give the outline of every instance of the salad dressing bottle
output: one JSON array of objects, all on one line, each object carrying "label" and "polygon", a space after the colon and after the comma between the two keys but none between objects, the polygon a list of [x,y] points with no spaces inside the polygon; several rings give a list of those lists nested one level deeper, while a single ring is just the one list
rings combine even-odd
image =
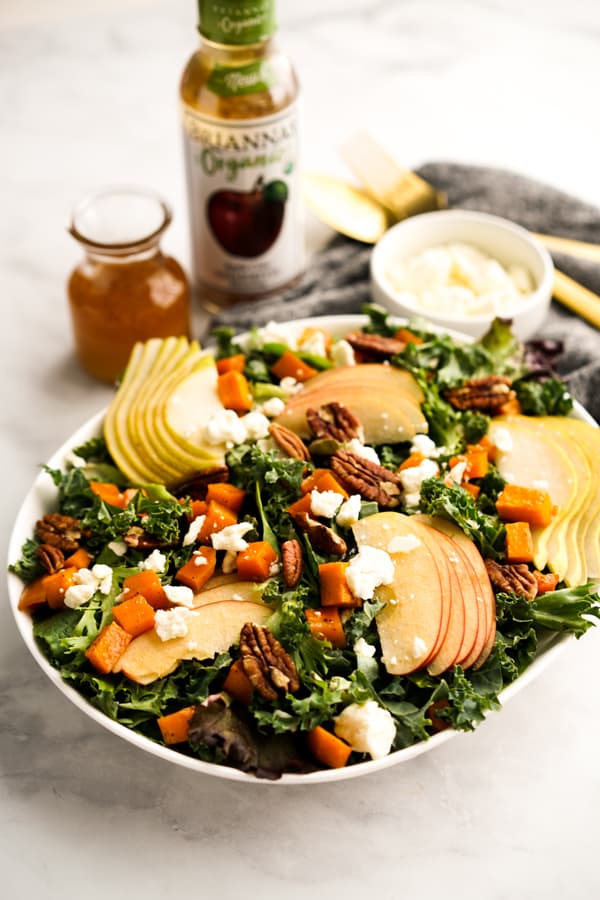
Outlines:
[{"label": "salad dressing bottle", "polygon": [[304,238],[298,162],[298,82],[291,63],[274,43],[275,21],[274,0],[199,0],[201,46],[185,67],[180,86],[191,241],[192,277],[202,305],[211,312],[238,300],[258,299],[293,281],[302,271]]}]

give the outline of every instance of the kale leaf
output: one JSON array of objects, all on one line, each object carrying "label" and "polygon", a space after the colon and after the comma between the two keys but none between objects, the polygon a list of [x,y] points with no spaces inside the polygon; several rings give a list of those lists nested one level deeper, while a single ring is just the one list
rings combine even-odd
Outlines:
[{"label": "kale leaf", "polygon": [[458,485],[448,485],[436,478],[431,478],[424,481],[421,488],[420,503],[422,511],[432,516],[441,516],[453,521],[474,541],[483,556],[493,559],[503,558],[505,542],[505,527],[496,515],[490,515],[478,509],[472,496]]}]

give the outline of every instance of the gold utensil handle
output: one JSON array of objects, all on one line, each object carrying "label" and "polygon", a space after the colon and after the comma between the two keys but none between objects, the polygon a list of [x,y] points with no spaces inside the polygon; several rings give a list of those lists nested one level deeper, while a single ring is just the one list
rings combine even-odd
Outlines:
[{"label": "gold utensil handle", "polygon": [[555,299],[589,322],[597,328],[600,328],[600,296],[591,291],[560,271],[555,270],[553,295]]},{"label": "gold utensil handle", "polygon": [[600,245],[588,243],[572,239],[550,235],[542,234],[533,235],[540,240],[549,251],[553,252],[558,252],[594,262],[600,263]]}]

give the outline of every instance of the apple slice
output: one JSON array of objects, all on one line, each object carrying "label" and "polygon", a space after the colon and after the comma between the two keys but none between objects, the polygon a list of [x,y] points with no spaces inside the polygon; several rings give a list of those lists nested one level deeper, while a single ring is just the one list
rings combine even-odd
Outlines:
[{"label": "apple slice", "polygon": [[427,664],[427,669],[431,675],[438,675],[447,670],[456,662],[463,646],[470,638],[465,636],[465,621],[466,617],[461,580],[457,566],[451,562],[451,558],[456,556],[454,543],[442,532],[429,527],[437,543],[436,561],[439,567],[443,565],[447,571],[449,619],[445,637]]},{"label": "apple slice", "polygon": [[366,444],[377,444],[410,440],[418,433],[427,431],[427,422],[421,411],[423,396],[416,382],[410,373],[389,365],[377,364],[366,364],[336,368],[324,371],[308,380],[302,390],[289,399],[283,412],[274,421],[289,428],[304,438],[311,437],[306,418],[306,409],[317,408],[333,401],[341,403],[349,408],[363,425]]},{"label": "apple slice", "polygon": [[[257,603],[261,602],[261,591],[263,586],[255,582],[241,581],[235,575],[233,580],[212,584],[219,576],[215,576],[215,579],[211,579],[202,591],[194,595],[193,607],[197,608],[211,603],[229,601],[240,602],[244,601]],[[221,576],[226,579],[231,576]]]},{"label": "apple slice", "polygon": [[147,631],[132,640],[118,661],[113,671],[122,673],[137,683],[146,685],[173,672],[182,660],[192,659],[205,660],[225,651],[238,640],[243,625],[247,622],[263,624],[273,612],[266,604],[242,601],[226,600],[221,602],[208,603],[190,612],[187,635],[162,642],[154,630]]},{"label": "apple slice", "polygon": [[465,609],[465,632],[468,636],[454,662],[466,669],[471,667],[478,661],[483,665],[483,651],[488,644],[491,632],[495,632],[495,597],[484,562],[474,542],[454,523],[443,517],[420,516],[416,517],[442,533],[452,541],[454,552],[449,559],[455,566],[462,588],[462,592]]},{"label": "apple slice", "polygon": [[[394,578],[392,584],[378,587],[376,597],[387,604],[376,617],[378,631],[381,642],[384,666],[390,675],[401,675],[416,671],[424,666],[436,646],[442,623],[444,598],[435,559],[426,542],[422,539],[423,527],[403,514],[391,511],[376,514],[360,520],[352,528],[358,546],[370,546],[385,550],[394,562]],[[418,542],[409,552],[389,552],[391,539],[401,537],[415,537]]]}]

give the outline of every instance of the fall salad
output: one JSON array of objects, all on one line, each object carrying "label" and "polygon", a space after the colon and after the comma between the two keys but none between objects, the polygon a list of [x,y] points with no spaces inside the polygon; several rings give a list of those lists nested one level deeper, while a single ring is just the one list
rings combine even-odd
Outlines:
[{"label": "fall salad", "polygon": [[10,570],[24,581],[18,609],[31,615],[35,640],[46,658],[79,693],[114,721],[178,752],[267,778],[351,765],[386,756],[448,728],[470,730],[499,705],[499,693],[531,664],[541,646],[565,630],[580,637],[600,614],[594,582],[600,575],[600,428],[571,415],[572,400],[553,370],[553,345],[520,345],[499,319],[481,341],[464,343],[414,322],[405,327],[371,306],[356,330],[341,337],[319,327],[269,325],[239,337],[224,328],[217,331],[212,355],[181,337],[136,344],[99,436],[71,450],[62,469],[45,468],[56,489],[56,505],[38,521]]}]

